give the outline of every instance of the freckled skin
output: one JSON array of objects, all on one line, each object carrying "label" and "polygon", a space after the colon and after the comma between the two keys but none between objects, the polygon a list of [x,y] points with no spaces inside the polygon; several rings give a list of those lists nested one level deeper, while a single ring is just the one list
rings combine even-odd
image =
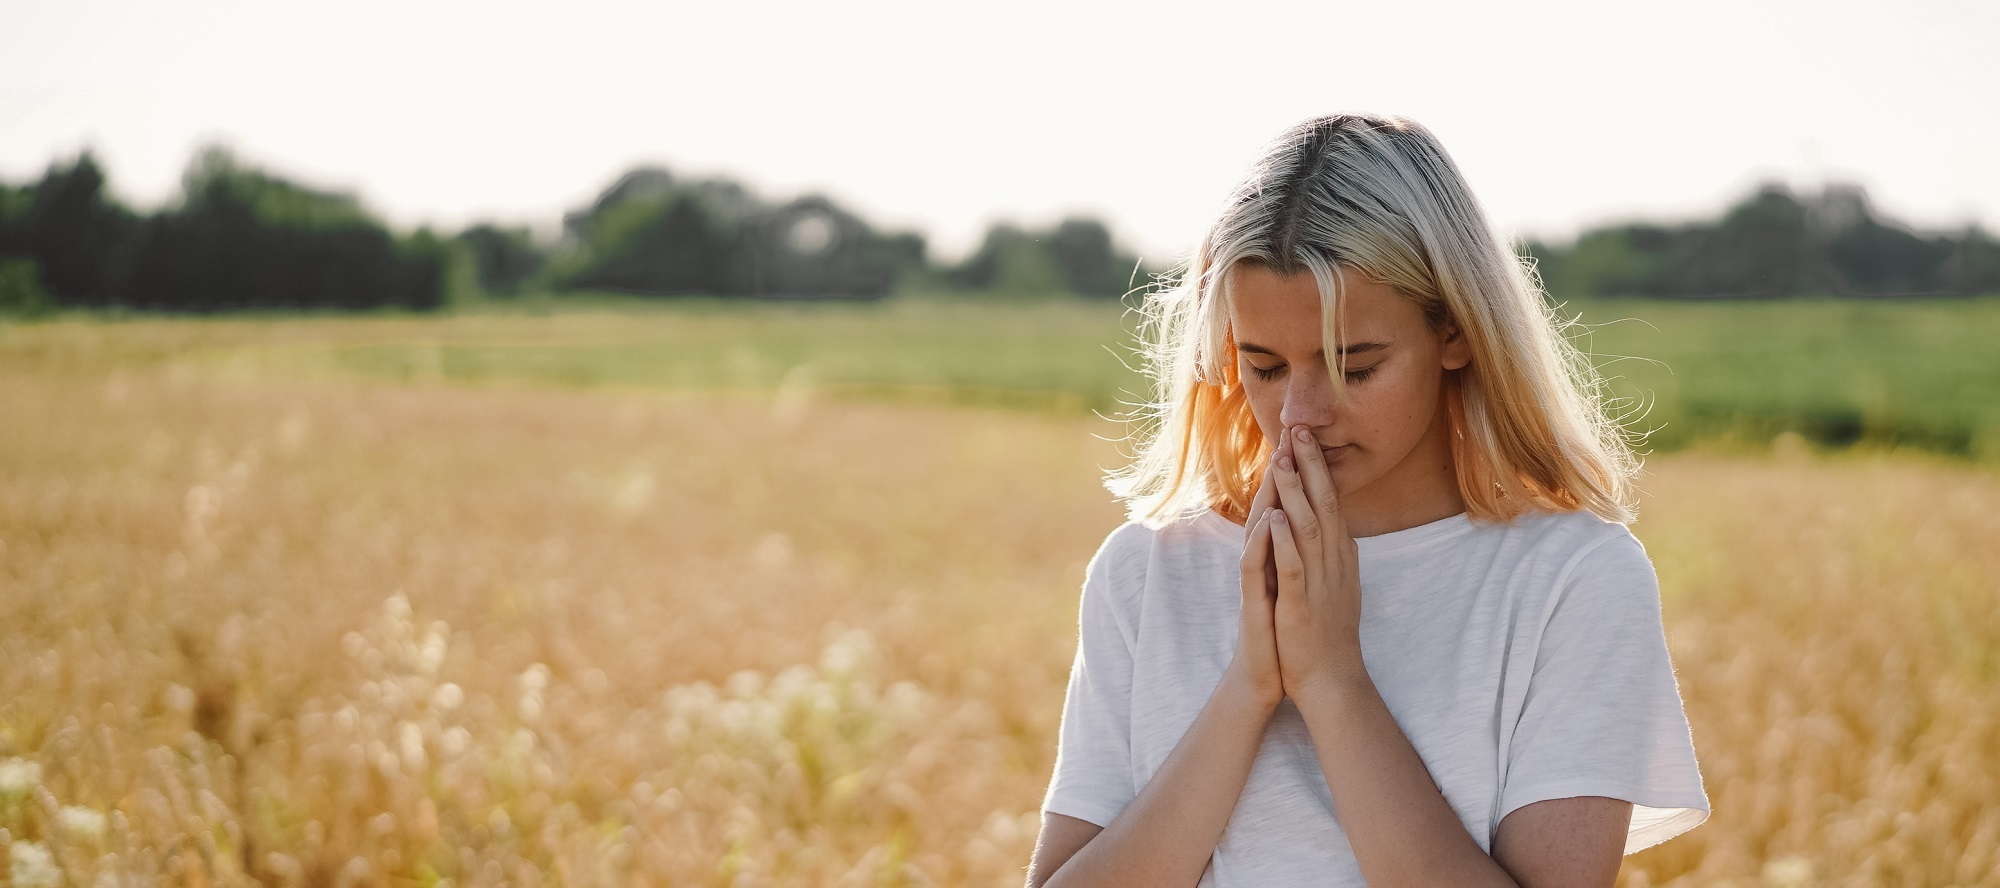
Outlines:
[{"label": "freckled skin", "polygon": [[[1232,270],[1230,315],[1233,342],[1258,345],[1276,354],[1262,354],[1238,349],[1237,369],[1257,424],[1269,443],[1277,441],[1285,429],[1304,423],[1322,446],[1349,446],[1330,463],[1341,510],[1353,536],[1371,536],[1434,521],[1464,511],[1450,451],[1443,387],[1446,372],[1464,367],[1470,360],[1469,344],[1456,330],[1433,331],[1418,306],[1386,286],[1343,268],[1343,346],[1379,341],[1387,348],[1349,355],[1346,399],[1336,403],[1322,348],[1319,293],[1310,273],[1282,276],[1260,265],[1245,263]],[[1259,370],[1275,372],[1271,379],[1261,378]]]}]

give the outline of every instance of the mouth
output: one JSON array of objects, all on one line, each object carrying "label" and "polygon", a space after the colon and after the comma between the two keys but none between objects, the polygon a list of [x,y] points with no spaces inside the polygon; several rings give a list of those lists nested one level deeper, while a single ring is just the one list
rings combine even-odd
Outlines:
[{"label": "mouth", "polygon": [[1336,447],[1321,447],[1323,459],[1329,464],[1337,462],[1354,450],[1353,445],[1343,445]]}]

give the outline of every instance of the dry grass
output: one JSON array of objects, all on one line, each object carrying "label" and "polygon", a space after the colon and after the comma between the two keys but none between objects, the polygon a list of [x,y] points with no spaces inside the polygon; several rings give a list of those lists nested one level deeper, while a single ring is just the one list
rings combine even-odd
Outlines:
[{"label": "dry grass", "polygon": [[[1019,884],[1052,754],[1083,561],[1120,516],[1095,481],[1117,452],[1099,421],[1015,413],[674,395],[231,381],[178,372],[32,374],[14,366],[0,383],[0,828],[15,886],[51,884],[633,884],[734,885]],[[2000,885],[2000,546],[2000,482],[1987,470],[1907,459],[1722,459],[1657,458],[1640,532],[1663,574],[1670,635],[1716,815],[1695,832],[1627,861],[1626,885]]]}]

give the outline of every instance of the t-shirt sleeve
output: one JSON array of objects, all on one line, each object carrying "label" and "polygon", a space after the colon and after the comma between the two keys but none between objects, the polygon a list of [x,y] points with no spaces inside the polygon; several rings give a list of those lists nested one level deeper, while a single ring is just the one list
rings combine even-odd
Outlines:
[{"label": "t-shirt sleeve", "polygon": [[1687,721],[1666,645],[1656,572],[1638,541],[1621,528],[1617,535],[1601,539],[1574,557],[1555,591],[1536,651],[1527,691],[1511,736],[1497,824],[1510,812],[1537,801],[1583,796],[1603,796],[1631,801],[1634,807],[1624,853],[1628,854],[1671,838],[1705,821],[1709,811]]},{"label": "t-shirt sleeve", "polygon": [[1133,633],[1130,618],[1119,605],[1115,587],[1109,578],[1114,558],[1108,544],[1091,560],[1082,589],[1079,611],[1079,638],[1068,684],[1059,734],[1057,761],[1042,807],[1045,812],[1063,814],[1106,827],[1137,795],[1132,781],[1130,708]]}]

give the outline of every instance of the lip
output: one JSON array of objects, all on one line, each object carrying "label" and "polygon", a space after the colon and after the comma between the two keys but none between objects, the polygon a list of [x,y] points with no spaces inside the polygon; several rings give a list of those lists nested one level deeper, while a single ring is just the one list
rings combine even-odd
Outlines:
[{"label": "lip", "polygon": [[1337,461],[1341,459],[1353,450],[1353,445],[1344,445],[1336,447],[1328,447],[1322,446],[1321,449],[1324,460],[1330,463]]}]

